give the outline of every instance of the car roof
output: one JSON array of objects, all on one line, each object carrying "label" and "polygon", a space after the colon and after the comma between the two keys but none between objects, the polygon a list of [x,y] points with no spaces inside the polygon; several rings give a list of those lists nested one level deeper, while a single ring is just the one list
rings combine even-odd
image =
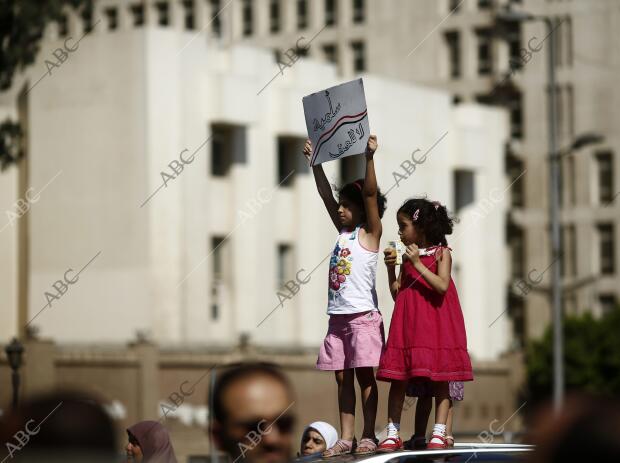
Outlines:
[{"label": "car roof", "polygon": [[425,459],[429,457],[435,458],[443,456],[450,457],[459,456],[463,456],[475,459],[479,454],[488,457],[512,454],[516,455],[534,451],[534,446],[525,444],[492,444],[470,443],[456,443],[454,448],[427,450],[400,451],[385,453],[378,453],[367,455],[358,455],[350,454],[337,457],[323,458],[319,455],[303,457],[294,461],[304,463],[311,462],[348,463],[356,462],[373,463],[381,463],[396,459]]}]

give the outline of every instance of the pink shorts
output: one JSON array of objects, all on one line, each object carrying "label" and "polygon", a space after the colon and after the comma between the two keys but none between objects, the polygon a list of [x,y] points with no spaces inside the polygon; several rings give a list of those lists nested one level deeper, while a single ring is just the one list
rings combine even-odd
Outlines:
[{"label": "pink shorts", "polygon": [[317,368],[321,370],[339,370],[363,367],[378,367],[384,343],[384,330],[382,316],[378,310],[348,315],[330,315],[328,331],[320,350],[317,362]]}]

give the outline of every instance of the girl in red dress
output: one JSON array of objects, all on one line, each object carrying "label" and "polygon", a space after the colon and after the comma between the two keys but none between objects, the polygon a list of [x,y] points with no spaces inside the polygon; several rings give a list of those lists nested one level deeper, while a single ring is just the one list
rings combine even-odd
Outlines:
[{"label": "girl in red dress", "polygon": [[399,435],[400,421],[407,384],[410,379],[429,382],[436,404],[435,423],[432,437],[428,444],[429,449],[446,447],[446,424],[450,402],[449,381],[473,381],[471,362],[468,354],[464,321],[456,289],[450,275],[452,258],[445,236],[452,233],[453,223],[444,205],[424,199],[410,199],[398,210],[397,217],[400,238],[406,248],[398,279],[395,270],[395,259],[390,248],[384,251],[391,292],[395,300],[388,340],[381,356],[377,379],[391,382],[389,395],[387,437],[379,446],[379,451],[393,451],[404,447]]}]

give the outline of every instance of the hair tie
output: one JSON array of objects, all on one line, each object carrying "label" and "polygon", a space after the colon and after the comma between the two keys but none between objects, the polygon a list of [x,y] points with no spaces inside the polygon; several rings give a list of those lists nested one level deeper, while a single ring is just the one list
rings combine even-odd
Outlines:
[{"label": "hair tie", "polygon": [[352,183],[360,190],[361,192],[362,190],[362,186],[361,186],[359,181],[356,181]]},{"label": "hair tie", "polygon": [[415,222],[418,220],[419,212],[420,212],[419,208],[417,209],[416,210],[412,216],[412,221]]}]

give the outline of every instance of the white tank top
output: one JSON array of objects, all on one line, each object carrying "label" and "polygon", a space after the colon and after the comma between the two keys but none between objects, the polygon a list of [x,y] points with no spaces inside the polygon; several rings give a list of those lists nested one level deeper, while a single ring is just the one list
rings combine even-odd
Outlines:
[{"label": "white tank top", "polygon": [[359,240],[359,225],[352,231],[343,228],[339,236],[330,260],[328,286],[328,304],[327,311],[328,315],[345,314],[354,314],[369,311],[378,310],[378,305],[375,285],[378,251],[372,251],[363,247]]}]

